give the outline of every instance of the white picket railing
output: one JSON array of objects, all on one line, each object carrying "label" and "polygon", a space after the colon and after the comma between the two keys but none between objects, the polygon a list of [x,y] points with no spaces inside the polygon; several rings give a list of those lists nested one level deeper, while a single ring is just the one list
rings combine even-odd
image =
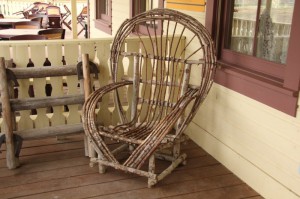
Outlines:
[{"label": "white picket railing", "polygon": [[[96,63],[100,72],[97,79],[93,79],[93,86],[96,88],[106,85],[110,82],[109,62],[110,50],[112,39],[79,39],[72,40],[26,41],[2,41],[0,47],[0,57],[3,57],[7,60],[13,60],[17,68],[27,67],[30,56],[35,67],[42,67],[47,55],[52,67],[58,66],[62,66],[62,57],[64,54],[65,60],[67,65],[77,64],[79,56],[84,53],[89,54],[90,60]],[[80,113],[81,107],[77,105],[70,105],[67,112],[63,106],[54,108],[53,113],[46,113],[46,108],[37,109],[37,115],[32,115],[30,110],[21,111],[17,119],[17,129],[22,130],[64,124],[72,124],[80,122]],[[53,78],[39,79],[33,79],[32,83],[27,80],[18,80],[19,86],[18,98],[20,99],[29,97],[28,91],[29,85],[33,85],[36,97],[46,97],[45,88],[46,84],[51,84],[53,89],[54,96],[63,96],[67,94],[75,94],[79,92],[78,85],[79,81],[77,76],[69,76],[64,79],[57,77]],[[112,96],[106,96],[101,102],[98,113],[98,117],[99,121],[105,124],[115,124],[118,118],[118,114],[114,107]],[[141,46],[138,38],[128,38],[126,41],[127,48],[138,53]],[[124,74],[128,74],[131,69],[133,59],[124,58],[123,65]],[[126,92],[124,87],[124,100],[128,102]],[[62,83],[67,83],[67,89]],[[180,42],[186,42],[183,38]],[[132,97],[128,95],[128,100]],[[179,44],[179,47],[184,46]]]}]

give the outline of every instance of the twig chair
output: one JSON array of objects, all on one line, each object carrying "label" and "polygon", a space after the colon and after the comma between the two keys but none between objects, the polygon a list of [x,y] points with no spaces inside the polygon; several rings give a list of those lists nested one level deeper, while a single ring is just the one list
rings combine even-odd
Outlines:
[{"label": "twig chair", "polygon": [[[136,16],[123,22],[118,30],[112,43],[110,60],[112,83],[97,90],[90,95],[83,107],[83,122],[85,132],[89,138],[93,147],[99,156],[90,160],[98,163],[100,173],[105,172],[105,167],[109,166],[114,168],[144,176],[148,178],[148,188],[152,186],[169,174],[180,164],[185,164],[186,154],[180,152],[180,144],[188,138],[183,133],[187,126],[192,120],[211,87],[216,64],[214,45],[209,33],[199,21],[185,14],[169,9],[154,9]],[[114,93],[114,103],[120,117],[119,121],[112,125],[103,125],[97,118],[95,111],[97,107],[101,109],[101,102],[113,91]],[[139,50],[131,51],[131,46],[126,46],[126,39],[134,33],[138,36]],[[155,159],[162,159],[172,162],[166,169],[158,173],[155,168]],[[142,35],[136,31],[139,26],[146,26],[147,35]],[[130,61],[128,73],[124,73],[124,58]],[[120,144],[117,148],[110,144],[112,140]],[[148,168],[142,166],[148,161]],[[128,96],[128,101],[124,100],[124,95]]]}]

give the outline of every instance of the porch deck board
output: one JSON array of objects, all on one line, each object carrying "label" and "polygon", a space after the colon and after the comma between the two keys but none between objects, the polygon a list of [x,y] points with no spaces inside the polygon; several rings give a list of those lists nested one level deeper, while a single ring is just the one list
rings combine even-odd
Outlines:
[{"label": "porch deck board", "polygon": [[[39,140],[25,141],[21,153],[20,161],[22,165],[19,169],[9,170],[5,167],[5,147],[2,147],[2,152],[0,155],[0,198],[64,198],[120,198],[124,199],[141,198],[245,198],[262,198],[257,193],[238,178],[199,147],[190,141],[188,144],[183,146],[183,150],[188,154],[188,162],[186,166],[182,166],[176,169],[173,173],[151,189],[147,189],[147,179],[136,175],[126,173],[109,168],[106,174],[99,174],[96,166],[91,169],[88,165],[89,159],[84,156],[83,136],[69,136],[64,142],[59,142],[54,138],[45,139]],[[157,170],[166,165],[165,162],[160,161]]]}]

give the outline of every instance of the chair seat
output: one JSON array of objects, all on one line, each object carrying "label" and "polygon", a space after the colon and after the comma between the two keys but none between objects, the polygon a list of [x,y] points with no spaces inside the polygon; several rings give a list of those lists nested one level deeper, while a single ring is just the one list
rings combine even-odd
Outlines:
[{"label": "chair seat", "polygon": [[[127,125],[129,124],[125,124],[121,126],[117,126],[101,127],[103,126],[98,127],[98,131],[100,135],[116,140],[121,141],[132,144],[136,144],[138,145],[142,143],[150,134],[155,126],[156,125],[151,125],[141,124],[136,127],[137,126]],[[169,136],[165,136],[167,137],[161,142],[164,143],[171,142],[174,140],[175,136],[173,135],[175,131],[175,130],[170,132]]]}]

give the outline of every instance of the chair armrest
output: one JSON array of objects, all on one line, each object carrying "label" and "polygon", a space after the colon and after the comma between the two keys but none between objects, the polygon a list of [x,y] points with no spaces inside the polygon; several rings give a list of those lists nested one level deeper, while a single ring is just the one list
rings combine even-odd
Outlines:
[{"label": "chair armrest", "polygon": [[106,94],[118,88],[128,85],[133,84],[133,82],[131,81],[123,81],[121,82],[109,84],[105,86],[100,88],[92,93],[85,102],[82,109],[82,118],[84,129],[85,131],[92,132],[92,130],[96,130],[97,129],[95,119],[95,111],[97,104],[102,97]]}]

